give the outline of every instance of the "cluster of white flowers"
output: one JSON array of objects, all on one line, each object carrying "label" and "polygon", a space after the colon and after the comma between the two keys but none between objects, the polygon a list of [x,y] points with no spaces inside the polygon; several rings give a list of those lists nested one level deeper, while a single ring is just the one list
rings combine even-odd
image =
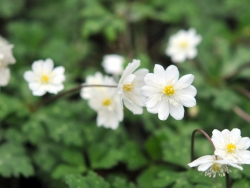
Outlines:
[{"label": "cluster of white flowers", "polygon": [[[143,108],[145,105],[149,113],[158,113],[159,120],[167,120],[169,114],[178,121],[184,117],[184,107],[192,107],[196,105],[195,96],[197,92],[194,86],[190,85],[193,82],[194,76],[190,74],[184,76],[179,79],[179,72],[176,66],[172,65],[165,70],[161,65],[155,65],[154,73],[150,73],[146,68],[138,69],[140,65],[140,60],[134,60],[128,64],[122,74],[118,84],[110,77],[104,76],[98,72],[93,76],[88,76],[85,83],[83,85],[87,86],[90,85],[97,85],[94,87],[83,87],[81,91],[81,97],[88,100],[90,107],[98,112],[97,121],[98,126],[104,125],[102,126],[115,129],[123,118],[123,105],[135,114],[143,114]],[[110,88],[102,87],[99,85],[118,85],[114,88]]]},{"label": "cluster of white flowers", "polygon": [[13,56],[12,51],[13,45],[8,43],[5,39],[0,36],[0,86],[6,86],[8,84],[10,77],[10,69],[8,67],[9,64],[14,64],[16,61],[14,57]]},{"label": "cluster of white flowers", "polygon": [[196,33],[195,29],[192,28],[187,31],[183,30],[178,31],[177,34],[174,35],[170,37],[168,46],[166,50],[166,54],[170,56],[173,62],[177,63],[181,63],[185,61],[187,59],[192,59],[197,55],[197,51],[196,46],[201,42],[202,38],[200,35],[196,35]]},{"label": "cluster of white flowers", "polygon": [[[90,107],[97,112],[97,125],[109,128],[116,129],[123,118],[123,105],[135,114],[142,114],[144,105],[149,113],[158,114],[159,120],[166,120],[170,114],[175,120],[181,120],[184,116],[184,107],[194,107],[196,104],[195,96],[197,92],[194,86],[191,85],[195,77],[190,74],[184,76],[179,79],[179,72],[176,66],[172,65],[165,70],[161,65],[156,64],[154,68],[154,73],[150,73],[146,68],[137,69],[140,65],[140,60],[134,60],[123,70],[123,64],[125,60],[122,56],[115,54],[110,54],[103,57],[102,65],[107,73],[114,77],[104,76],[99,72],[92,76],[87,77],[80,94],[82,98],[88,101]],[[49,59],[35,61],[32,65],[32,71],[26,71],[23,76],[27,82],[30,89],[35,96],[42,96],[47,92],[56,94],[64,88],[63,83],[65,81],[64,70],[62,66],[54,68],[53,60]],[[195,47],[201,40],[201,36],[195,36],[195,31],[191,28],[187,33],[180,31],[177,35],[170,38],[168,54],[172,55],[175,62],[184,60],[186,56],[190,58],[194,57],[197,53]],[[118,78],[121,74],[121,76],[118,82]],[[0,53],[0,61],[2,57]],[[112,84],[113,88],[109,87]]]},{"label": "cluster of white flowers", "polygon": [[213,130],[213,134],[211,139],[215,147],[214,155],[207,155],[199,158],[192,162],[188,164],[191,168],[192,167],[198,166],[198,171],[205,171],[205,175],[215,177],[218,172],[218,176],[225,176],[225,173],[229,173],[231,171],[227,168],[230,166],[243,170],[241,164],[250,164],[250,152],[248,149],[250,146],[250,139],[247,137],[241,137],[241,132],[238,128],[234,128],[231,132],[227,129],[222,130],[224,131]]}]

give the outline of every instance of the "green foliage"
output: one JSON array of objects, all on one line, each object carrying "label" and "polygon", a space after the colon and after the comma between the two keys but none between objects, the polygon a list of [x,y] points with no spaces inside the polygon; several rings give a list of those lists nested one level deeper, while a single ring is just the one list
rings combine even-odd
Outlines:
[{"label": "green foliage", "polygon": [[[249,111],[250,51],[249,0],[236,1],[198,0],[190,1],[182,0],[168,1],[158,0],[130,1],[120,0],[116,1],[108,0],[38,0],[34,1],[22,0],[0,0],[0,35],[6,38],[14,46],[13,53],[16,59],[16,64],[10,65],[11,77],[8,86],[0,88],[0,187],[22,188],[28,185],[21,185],[24,179],[29,182],[34,178],[38,183],[32,187],[65,188],[161,188],[169,187],[178,188],[186,187],[206,188],[218,188],[225,187],[225,178],[218,177],[214,178],[205,177],[203,172],[192,170],[187,165],[190,161],[190,140],[193,129],[204,129],[210,136],[213,129],[223,130],[237,127],[242,130],[242,136],[249,136]],[[144,108],[144,113],[138,116],[125,109],[124,120],[116,130],[96,126],[96,112],[90,108],[87,101],[82,99],[77,91],[56,99],[50,94],[40,97],[33,96],[23,78],[24,72],[31,69],[31,65],[35,60],[50,58],[54,60],[55,66],[64,66],[66,78],[64,86],[66,91],[85,82],[86,77],[98,71],[104,73],[101,63],[105,54],[121,54],[129,63],[133,59],[141,59],[141,68],[147,68],[151,73],[155,64],[160,64],[166,67],[172,64],[171,59],[165,55],[165,50],[170,36],[180,30],[194,28],[203,38],[197,49],[198,53],[196,58],[177,65],[180,71],[180,77],[186,74],[193,74],[195,78],[193,84],[197,90],[197,109],[185,109],[185,116],[183,120],[177,121],[170,117],[165,121],[160,121],[156,114],[150,114]],[[243,164],[243,171],[230,167],[230,177],[233,188],[250,187],[250,167]],[[195,137],[195,157],[214,154],[210,143],[198,132]],[[13,179],[21,184],[13,183]]]},{"label": "green foliage", "polygon": [[96,174],[93,172],[89,172],[87,176],[85,177],[83,177],[79,175],[69,175],[66,177],[66,181],[69,186],[69,188],[93,188],[91,187],[100,188],[110,188],[109,184],[108,183],[104,181],[104,179],[100,177]]}]

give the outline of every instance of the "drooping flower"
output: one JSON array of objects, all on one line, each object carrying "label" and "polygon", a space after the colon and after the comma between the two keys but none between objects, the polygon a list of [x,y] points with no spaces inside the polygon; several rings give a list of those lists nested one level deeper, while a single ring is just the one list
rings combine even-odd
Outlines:
[{"label": "drooping flower", "polygon": [[64,71],[64,67],[60,66],[53,69],[54,65],[53,61],[50,59],[46,59],[45,61],[41,60],[35,61],[32,65],[32,71],[25,71],[24,76],[25,80],[29,83],[29,87],[32,91],[33,95],[37,96],[41,96],[45,94],[47,92],[51,93],[56,94],[64,88],[64,85],[61,83],[65,81]]},{"label": "drooping flower", "polygon": [[215,151],[214,154],[219,156],[224,159],[227,159],[239,164],[250,164],[250,151],[246,149],[250,148],[250,139],[247,137],[241,137],[241,132],[238,128],[234,128],[231,132],[227,129],[225,129],[221,132],[216,129],[211,133],[213,134],[211,139],[215,147]]},{"label": "drooping flower", "polygon": [[[97,125],[99,126],[103,126],[106,128],[116,129],[118,127],[119,123],[119,122],[123,120],[123,110],[121,101],[118,94],[117,88],[110,88],[102,87],[104,88],[97,90],[99,89],[93,90],[91,92],[91,96],[89,99],[89,105],[93,110],[97,111]],[[103,79],[103,84],[106,85],[117,85],[117,84],[113,78],[106,76]]]},{"label": "drooping flower", "polygon": [[102,66],[104,67],[105,72],[110,73],[108,74],[119,75],[122,73],[123,69],[123,64],[125,60],[124,59],[122,56],[115,54],[111,54],[109,55],[105,55],[103,58]]},{"label": "drooping flower", "polygon": [[192,28],[187,31],[183,30],[178,31],[177,34],[171,36],[169,40],[168,46],[166,50],[166,54],[170,56],[171,56],[172,61],[176,63],[181,63],[185,61],[187,59],[192,59],[197,55],[197,51],[196,46],[201,42],[202,38],[200,35],[197,35],[195,29]]},{"label": "drooping flower", "polygon": [[197,91],[195,87],[191,85],[193,81],[194,77],[192,74],[185,75],[179,79],[179,72],[176,66],[172,65],[165,70],[161,65],[156,64],[154,68],[154,73],[148,73],[145,77],[145,81],[146,85],[142,87],[142,94],[147,97],[145,104],[147,109],[149,113],[158,114],[159,120],[166,120],[170,114],[174,119],[179,120],[184,117],[184,107],[182,106],[188,107],[192,107],[196,105],[195,94],[196,96]]},{"label": "drooping flower", "polygon": [[229,160],[225,160],[221,158],[217,157],[217,160],[216,157],[213,155],[207,155],[199,158],[188,164],[190,167],[194,167],[198,166],[198,171],[202,171],[205,172],[205,176],[207,176],[215,178],[217,173],[218,173],[219,176],[225,176],[225,173],[229,173],[230,171],[227,166],[231,166],[239,169],[242,170],[243,168],[237,164]]},{"label": "drooping flower", "polygon": [[141,92],[141,87],[145,85],[144,78],[148,71],[147,69],[139,69],[135,71],[140,65],[140,60],[133,60],[133,62],[128,64],[128,65],[125,69],[122,75],[118,85],[119,93],[124,104],[127,108],[135,114],[141,114],[143,113],[143,109],[141,108],[145,105],[144,104],[146,98]]},{"label": "drooping flower", "polygon": [[[86,82],[82,84],[84,85],[104,85],[104,78],[102,74],[103,73],[97,72],[92,76],[92,75],[86,77]],[[96,92],[96,90],[102,90],[105,88],[103,87],[83,87],[81,90],[80,94],[82,98],[87,100],[91,98],[92,94]]]},{"label": "drooping flower", "polygon": [[7,41],[0,36],[0,86],[6,86],[8,84],[10,77],[10,69],[8,67],[9,64],[14,64],[16,61],[14,57],[13,56],[12,51],[13,45],[8,43]]}]

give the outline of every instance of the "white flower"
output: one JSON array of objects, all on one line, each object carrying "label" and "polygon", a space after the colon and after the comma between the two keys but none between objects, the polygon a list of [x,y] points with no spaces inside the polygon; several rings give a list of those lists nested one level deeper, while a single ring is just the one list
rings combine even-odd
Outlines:
[{"label": "white flower", "polygon": [[0,67],[5,67],[9,64],[14,64],[16,62],[15,57],[14,59],[12,52],[12,47],[13,49],[14,45],[8,43],[5,39],[0,36]]},{"label": "white flower", "polygon": [[124,58],[122,56],[114,54],[109,54],[111,55],[105,55],[103,58],[102,66],[104,67],[105,72],[116,75],[120,75],[122,73],[123,69]]},{"label": "white flower", "polygon": [[198,171],[206,171],[205,174],[205,176],[207,176],[215,178],[217,173],[218,173],[219,176],[225,176],[225,173],[229,173],[231,171],[228,169],[228,165],[239,169],[242,170],[243,168],[237,164],[229,160],[224,160],[218,157],[217,158],[213,155],[205,155],[207,156],[203,156],[188,164],[190,167],[194,167],[198,166]]},{"label": "white flower", "polygon": [[29,87],[32,91],[33,95],[37,96],[41,96],[45,94],[47,92],[51,93],[56,94],[64,88],[63,84],[61,83],[65,81],[64,71],[64,67],[60,66],[53,69],[54,65],[52,60],[50,59],[46,59],[45,61],[41,60],[35,61],[32,65],[32,71],[25,71],[24,76],[25,80],[29,83]]},{"label": "white flower", "polygon": [[14,64],[15,63],[15,59],[12,54],[12,51],[13,45],[8,43],[6,40],[1,37],[0,38],[0,86],[6,86],[8,84],[10,77],[10,70],[7,66],[10,64]]},{"label": "white flower", "polygon": [[[82,84],[84,85],[104,85],[104,80],[103,76],[100,72],[96,72],[94,76],[87,76],[86,78],[86,82]],[[80,94],[83,99],[87,99],[86,100],[91,98],[92,97],[92,93],[96,92],[96,90],[102,90],[105,88],[103,87],[83,87],[81,90]]]},{"label": "white flower", "polygon": [[235,128],[230,132],[228,129],[225,129],[221,132],[217,130],[213,130],[213,134],[211,139],[215,147],[215,151],[214,154],[219,156],[224,159],[228,159],[234,161],[235,163],[242,164],[250,164],[250,151],[246,149],[250,148],[250,139],[247,137],[241,137],[241,132],[239,129]]},{"label": "white flower", "polygon": [[8,84],[10,77],[10,72],[9,68],[5,67],[0,67],[0,86],[6,86]]},{"label": "white flower", "polygon": [[192,107],[196,105],[196,101],[194,97],[198,91],[190,84],[193,82],[194,76],[190,74],[184,76],[179,79],[179,72],[176,66],[172,65],[165,70],[161,65],[156,64],[154,68],[154,73],[149,73],[145,76],[145,80],[146,86],[142,86],[142,94],[146,96],[147,98],[145,103],[147,108],[148,112],[156,114],[157,113],[160,120],[166,120],[170,114],[174,119],[179,120],[184,117],[184,107],[182,106],[188,107]]},{"label": "white flower", "polygon": [[[117,88],[109,88],[103,87],[102,91],[97,89],[96,90],[92,90],[91,95],[92,95],[89,100],[89,106],[96,111],[97,111],[97,125],[99,126],[103,126],[106,128],[116,129],[118,127],[119,123],[119,122],[123,120],[123,113],[122,104],[119,97],[117,90]],[[105,76],[103,80],[103,84],[106,85],[117,85],[117,84],[113,78],[106,76]]]},{"label": "white flower", "polygon": [[170,56],[171,56],[172,61],[176,63],[181,63],[187,59],[193,59],[197,54],[196,46],[201,42],[201,36],[197,35],[195,29],[192,29],[192,28],[187,31],[183,30],[178,31],[177,34],[173,35],[170,37],[168,46],[166,50],[166,54]]},{"label": "white flower", "polygon": [[141,114],[143,113],[143,108],[146,97],[141,94],[141,87],[145,85],[144,78],[148,71],[147,69],[140,69],[135,72],[134,72],[140,65],[140,60],[133,60],[133,62],[128,64],[128,65],[125,69],[122,75],[118,85],[119,93],[126,107],[135,114]]}]

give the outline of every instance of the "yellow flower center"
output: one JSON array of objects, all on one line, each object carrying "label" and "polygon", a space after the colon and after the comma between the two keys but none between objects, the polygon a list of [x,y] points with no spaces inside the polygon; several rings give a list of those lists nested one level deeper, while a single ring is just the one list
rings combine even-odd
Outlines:
[{"label": "yellow flower center", "polygon": [[44,83],[44,84],[49,82],[49,77],[47,75],[43,75],[41,78],[41,82]]},{"label": "yellow flower center", "polygon": [[109,99],[105,99],[105,101],[104,99],[102,103],[103,105],[104,106],[109,106],[111,104],[111,100]]},{"label": "yellow flower center", "polygon": [[211,168],[212,168],[213,171],[218,172],[220,171],[221,167],[221,165],[219,164],[215,164],[217,163],[213,164]]},{"label": "yellow flower center", "polygon": [[123,90],[128,91],[126,92],[131,92],[133,89],[133,84],[127,84],[123,85]]},{"label": "yellow flower center", "polygon": [[165,86],[162,92],[167,95],[170,96],[174,94],[175,92],[175,91],[172,85],[168,86]]},{"label": "yellow flower center", "polygon": [[179,43],[179,46],[182,48],[187,48],[188,44],[186,41],[183,41]]},{"label": "yellow flower center", "polygon": [[234,144],[231,143],[227,145],[227,152],[231,153],[235,151],[236,147]]}]

